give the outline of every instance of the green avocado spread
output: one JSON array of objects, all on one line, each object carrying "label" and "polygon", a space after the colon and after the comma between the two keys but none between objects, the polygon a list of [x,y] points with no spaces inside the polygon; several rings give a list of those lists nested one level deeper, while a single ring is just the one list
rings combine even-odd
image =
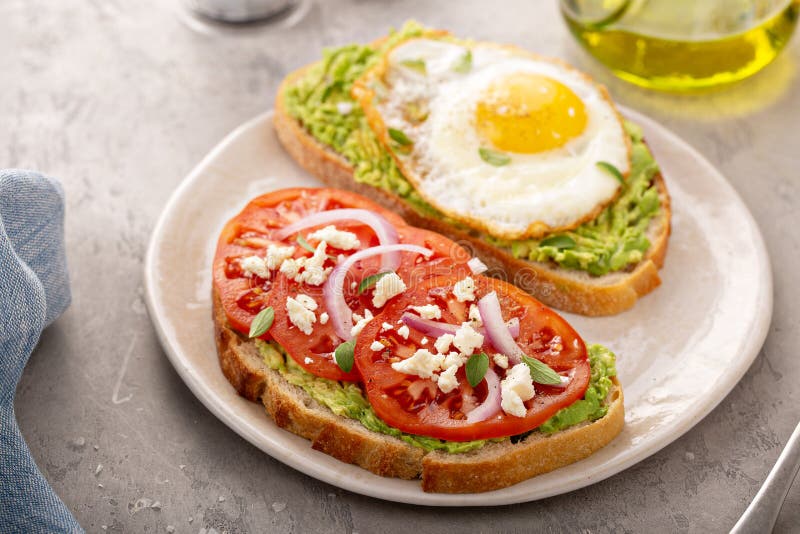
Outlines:
[{"label": "green avocado spread", "polygon": [[[290,383],[301,388],[316,401],[337,415],[357,420],[367,429],[392,436],[428,451],[439,450],[449,453],[462,453],[478,449],[492,441],[502,441],[507,438],[461,442],[445,441],[429,437],[407,434],[388,425],[376,415],[359,386],[355,383],[334,381],[314,376],[303,369],[275,343],[256,339],[256,343],[266,365],[279,373]],[[608,410],[605,401],[611,386],[611,377],[616,375],[614,353],[599,345],[590,345],[587,350],[592,372],[590,382],[584,398],[559,411],[535,431],[552,433],[586,421],[592,421],[604,416]]]},{"label": "green avocado spread", "polygon": [[[353,82],[378,61],[382,54],[403,40],[424,35],[429,30],[414,22],[409,22],[376,45],[350,45],[324,50],[322,60],[311,67],[286,90],[285,99],[288,113],[302,123],[312,136],[346,158],[353,165],[355,181],[385,189],[405,199],[421,214],[447,220],[456,224],[425,201],[402,174],[386,148],[382,145],[369,126],[363,111],[350,95]],[[510,251],[513,256],[541,262],[553,262],[564,268],[581,270],[597,276],[624,269],[641,261],[650,244],[645,234],[650,221],[658,212],[660,204],[658,193],[652,179],[659,169],[642,139],[641,131],[636,125],[626,122],[625,127],[632,140],[632,168],[618,197],[594,219],[570,231],[540,240],[527,239],[512,241],[495,239],[487,235],[477,236],[486,241]]]}]

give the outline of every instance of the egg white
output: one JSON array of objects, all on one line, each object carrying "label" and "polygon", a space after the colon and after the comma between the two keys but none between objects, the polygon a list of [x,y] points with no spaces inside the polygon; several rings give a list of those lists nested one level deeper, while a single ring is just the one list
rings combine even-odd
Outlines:
[{"label": "egg white", "polygon": [[[428,202],[450,216],[502,238],[536,237],[551,230],[573,227],[589,217],[615,197],[619,188],[618,181],[595,165],[601,161],[611,163],[624,174],[630,169],[629,141],[617,113],[603,91],[582,74],[559,63],[543,60],[516,49],[487,44],[471,45],[472,67],[466,74],[452,70],[468,49],[457,43],[428,39],[412,39],[394,48],[389,54],[383,79],[388,88],[375,105],[378,114],[387,127],[400,130],[413,141],[413,150],[399,158],[403,173]],[[493,148],[480,138],[475,125],[475,109],[486,89],[496,80],[519,72],[539,74],[554,79],[571,89],[583,103],[587,118],[585,131],[561,147],[534,154],[509,153],[511,164],[493,167],[479,156],[480,147]],[[428,110],[427,118],[418,124],[409,121],[403,112],[411,102],[420,103]],[[425,62],[425,73],[408,64],[420,60]]]}]

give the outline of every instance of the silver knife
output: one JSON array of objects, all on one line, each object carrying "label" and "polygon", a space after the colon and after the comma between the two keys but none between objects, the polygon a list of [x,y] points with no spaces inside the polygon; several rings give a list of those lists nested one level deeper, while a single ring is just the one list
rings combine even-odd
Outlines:
[{"label": "silver knife", "polygon": [[797,473],[800,468],[800,424],[798,424],[766,480],[749,506],[731,531],[732,534],[768,533],[772,531],[786,497]]}]

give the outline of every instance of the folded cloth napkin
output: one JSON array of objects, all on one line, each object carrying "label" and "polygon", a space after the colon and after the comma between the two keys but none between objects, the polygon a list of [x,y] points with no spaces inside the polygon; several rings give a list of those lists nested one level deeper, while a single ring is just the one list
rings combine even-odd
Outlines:
[{"label": "folded cloth napkin", "polygon": [[13,403],[15,391],[24,367],[44,328],[54,321],[70,303],[70,295],[64,245],[63,219],[64,215],[63,191],[55,180],[34,172],[19,170],[0,170],[0,532],[82,532],[81,527],[44,478],[33,459],[16,422]]}]

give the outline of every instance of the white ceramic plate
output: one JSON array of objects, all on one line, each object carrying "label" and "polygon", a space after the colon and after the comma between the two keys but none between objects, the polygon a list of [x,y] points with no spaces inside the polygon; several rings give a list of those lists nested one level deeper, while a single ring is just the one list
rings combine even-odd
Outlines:
[{"label": "white ceramic plate", "polygon": [[212,256],[219,231],[252,197],[278,188],[321,185],[298,167],[281,148],[273,130],[270,112],[256,118],[236,129],[205,157],[172,195],[150,240],[145,266],[146,300],[165,351],[183,380],[208,409],[240,435],[270,455],[304,473],[347,490],[388,500],[427,505],[499,505],[535,500],[581,488],[615,474],[653,454],[692,428],[726,396],[752,363],[766,336],[772,311],[772,283],[769,262],[761,236],[747,208],[722,176],[701,156],[673,134],[637,112],[624,112],[641,125],[665,175],[673,204],[673,231],[660,288],[639,301],[632,310],[612,317],[594,319],[565,314],[586,340],[606,344],[618,355],[618,374],[625,390],[626,424],[622,432],[611,444],[585,460],[501,490],[482,494],[453,495],[423,493],[418,482],[380,477],[311,449],[309,442],[277,427],[266,414],[262,406],[239,397],[224,377],[218,365],[212,329],[210,293]]}]

